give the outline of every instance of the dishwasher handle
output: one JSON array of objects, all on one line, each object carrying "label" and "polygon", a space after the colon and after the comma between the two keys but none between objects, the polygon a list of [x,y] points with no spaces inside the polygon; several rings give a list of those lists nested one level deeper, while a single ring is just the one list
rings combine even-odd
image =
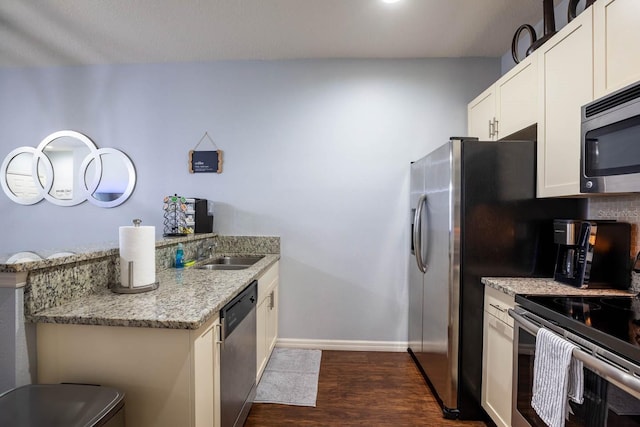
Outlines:
[{"label": "dishwasher handle", "polygon": [[224,328],[225,320],[224,318],[220,318],[220,322],[217,324],[215,326],[218,331],[215,335],[215,344],[219,344],[221,349],[224,349],[225,336],[224,335]]}]

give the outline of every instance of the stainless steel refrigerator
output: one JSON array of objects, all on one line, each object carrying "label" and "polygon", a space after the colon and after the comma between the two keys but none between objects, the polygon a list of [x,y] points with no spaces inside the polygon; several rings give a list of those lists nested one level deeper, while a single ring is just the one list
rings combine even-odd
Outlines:
[{"label": "stainless steel refrigerator", "polygon": [[529,276],[552,277],[555,253],[552,232],[553,218],[584,218],[587,203],[581,199],[535,199],[536,166],[534,141],[483,142],[472,139],[454,138],[427,156],[411,164],[411,255],[409,261],[409,351],[441,405],[445,418],[481,419],[486,416],[480,405],[482,373],[483,286],[480,280],[482,276]]}]

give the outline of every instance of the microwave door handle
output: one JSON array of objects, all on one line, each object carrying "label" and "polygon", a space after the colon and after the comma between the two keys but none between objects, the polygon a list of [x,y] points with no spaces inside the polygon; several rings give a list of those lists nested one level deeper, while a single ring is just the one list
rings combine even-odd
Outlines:
[{"label": "microwave door handle", "polygon": [[584,160],[586,164],[590,170],[597,169],[599,161],[599,141],[597,138],[593,138],[585,137],[585,145],[584,149],[586,155]]},{"label": "microwave door handle", "polygon": [[588,145],[589,151],[593,158],[597,160],[599,153],[599,140],[596,138],[586,138],[585,140]]},{"label": "microwave door handle", "polygon": [[[583,362],[584,366],[595,372],[600,376],[607,380],[614,380],[624,385],[634,392],[636,397],[640,398],[640,379],[636,377],[633,373],[628,373],[623,366],[616,366],[609,362],[601,358],[597,358],[581,349],[576,347],[572,354],[574,358]],[[535,336],[540,328],[532,322],[519,314],[512,309],[508,309],[508,313],[518,324],[518,326],[524,329],[531,334]],[[561,337],[570,341],[566,336]]]},{"label": "microwave door handle", "polygon": [[423,208],[426,203],[427,196],[428,195],[424,194],[419,197],[417,205],[414,216],[413,240],[416,263],[419,270],[424,273],[426,272],[427,268],[424,263],[422,257],[422,212]]}]

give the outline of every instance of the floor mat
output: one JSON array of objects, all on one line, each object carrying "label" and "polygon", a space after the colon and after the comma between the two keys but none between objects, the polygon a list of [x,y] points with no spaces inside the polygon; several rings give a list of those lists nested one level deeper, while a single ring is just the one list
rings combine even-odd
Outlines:
[{"label": "floor mat", "polygon": [[256,391],[255,403],[274,403],[301,406],[316,406],[316,402],[321,356],[321,350],[316,350],[281,348],[275,348],[266,367]]}]

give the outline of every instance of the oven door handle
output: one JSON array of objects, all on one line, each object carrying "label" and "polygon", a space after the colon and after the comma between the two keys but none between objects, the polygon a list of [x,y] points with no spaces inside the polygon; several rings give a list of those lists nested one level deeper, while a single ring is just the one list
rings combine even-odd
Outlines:
[{"label": "oven door handle", "polygon": [[[579,348],[575,348],[572,354],[574,358],[583,362],[584,366],[588,368],[600,376],[607,380],[612,380],[626,387],[636,395],[636,397],[640,396],[640,379],[626,369],[622,366],[594,356],[586,352]],[[536,337],[540,327],[535,324],[512,309],[508,309],[508,314],[517,322],[517,326],[522,328]],[[563,339],[567,339],[566,335]],[[572,344],[577,345],[573,341]]]}]

